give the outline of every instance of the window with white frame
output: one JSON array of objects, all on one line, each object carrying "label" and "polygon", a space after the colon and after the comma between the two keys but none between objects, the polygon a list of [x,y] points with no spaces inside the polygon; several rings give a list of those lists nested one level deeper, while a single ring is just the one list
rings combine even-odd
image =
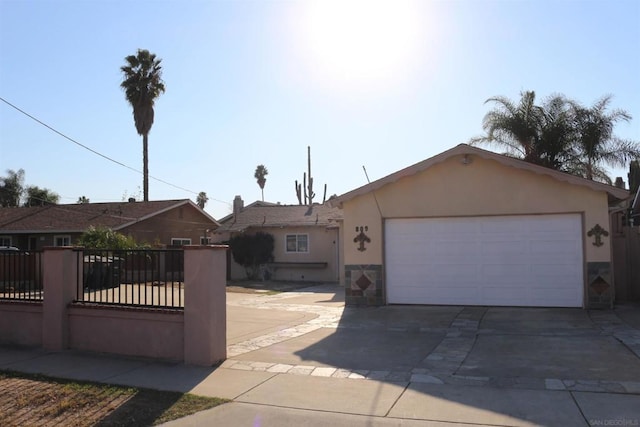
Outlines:
[{"label": "window with white frame", "polygon": [[54,238],[54,245],[55,247],[66,246],[70,246],[71,244],[71,237],[68,235],[55,235]]},{"label": "window with white frame", "polygon": [[301,253],[305,253],[309,252],[308,240],[308,234],[286,234],[286,252],[290,253],[293,252]]},{"label": "window with white frame", "polygon": [[10,236],[0,236],[0,246],[6,246],[4,247],[12,246],[12,240]]},{"label": "window with white frame", "polygon": [[212,238],[210,237],[200,237],[200,244],[203,245],[211,245],[212,243]]},{"label": "window with white frame", "polygon": [[171,238],[171,245],[174,246],[180,246],[191,245],[191,239],[189,238]]}]

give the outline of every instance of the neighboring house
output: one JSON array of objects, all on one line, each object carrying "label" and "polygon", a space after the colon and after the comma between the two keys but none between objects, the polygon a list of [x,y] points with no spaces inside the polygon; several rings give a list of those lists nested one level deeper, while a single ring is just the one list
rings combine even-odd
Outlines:
[{"label": "neighboring house", "polygon": [[157,247],[165,247],[207,243],[211,242],[212,231],[219,225],[217,221],[188,199],[141,202],[131,201],[127,202],[56,205],[32,207],[0,208],[0,246],[15,246],[24,250],[38,250],[48,246],[72,246],[89,226],[105,226],[126,235],[131,235],[138,243],[147,243]]},{"label": "neighboring house", "polygon": [[[341,210],[324,204],[302,205],[283,205],[260,202],[255,202],[245,206],[240,196],[236,196],[233,205],[234,212],[219,221],[221,226],[215,231],[217,242],[224,242],[237,233],[255,233],[259,231],[271,234],[274,238],[274,260],[266,266],[268,276],[274,280],[318,281],[325,282],[338,282],[340,277],[341,254],[339,249]],[[233,280],[246,279],[245,269],[233,261],[230,253],[228,270],[229,278]]]},{"label": "neighboring house", "polygon": [[588,307],[610,307],[614,296],[610,217],[609,208],[629,197],[626,190],[577,177],[477,148],[462,144],[449,150],[333,199],[331,204],[343,208],[344,249],[346,301],[350,304],[418,304]]}]

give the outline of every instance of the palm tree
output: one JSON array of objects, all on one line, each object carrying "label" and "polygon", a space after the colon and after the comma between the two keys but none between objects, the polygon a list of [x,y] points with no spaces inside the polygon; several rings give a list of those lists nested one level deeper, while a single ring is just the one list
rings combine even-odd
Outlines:
[{"label": "palm tree", "polygon": [[151,54],[148,50],[138,49],[137,54],[125,57],[126,65],[122,66],[123,80],[120,86],[124,89],[126,98],[133,109],[134,122],[138,134],[143,137],[143,195],[144,201],[148,201],[148,136],[154,121],[154,102],[165,90],[164,83],[161,78],[162,74],[161,59],[157,59],[155,54]]},{"label": "palm tree", "polygon": [[261,189],[262,195],[262,201],[264,201],[264,187],[266,183],[266,175],[268,175],[268,171],[266,167],[262,164],[257,166],[253,177],[257,179],[257,182]]},{"label": "palm tree", "polygon": [[208,201],[209,200],[207,195],[206,192],[200,192],[197,197],[196,202],[196,204],[201,208],[199,209],[204,209],[205,206]]},{"label": "palm tree", "polygon": [[486,143],[498,145],[508,150],[505,154],[521,158],[529,162],[540,163],[538,150],[541,125],[543,121],[543,110],[535,104],[535,91],[522,92],[520,101],[517,105],[507,98],[501,96],[489,98],[485,103],[493,102],[497,106],[483,117],[483,128],[486,132],[486,136],[474,138],[469,142],[473,145],[480,143]]},{"label": "palm tree", "polygon": [[575,140],[573,146],[575,151],[569,160],[567,166],[567,172],[589,179],[611,184],[611,180],[602,165],[614,166],[624,166],[631,160],[640,158],[640,143],[632,141],[620,139],[613,134],[613,129],[616,123],[622,121],[627,122],[631,120],[631,115],[623,110],[606,111],[613,97],[607,95],[598,100],[591,107],[586,108],[575,102],[571,102],[573,110],[573,124],[575,132]]},{"label": "palm tree", "polygon": [[538,164],[557,170],[564,170],[568,158],[570,158],[574,150],[573,143],[575,136],[575,131],[572,125],[572,113],[570,103],[563,95],[554,95],[546,99],[541,109],[542,115],[541,125],[539,130],[538,143],[536,150],[539,161]]}]

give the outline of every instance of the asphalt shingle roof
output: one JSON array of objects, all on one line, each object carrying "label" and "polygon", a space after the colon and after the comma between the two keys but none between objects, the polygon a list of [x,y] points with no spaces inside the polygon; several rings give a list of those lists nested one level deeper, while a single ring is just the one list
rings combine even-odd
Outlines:
[{"label": "asphalt shingle roof", "polygon": [[337,226],[337,221],[342,219],[342,209],[331,207],[326,204],[315,204],[311,206],[301,205],[272,205],[266,206],[258,204],[252,204],[241,210],[237,216],[230,215],[221,220],[221,225],[215,232],[233,232],[242,231],[251,227],[280,227],[303,226],[321,226],[326,227]]},{"label": "asphalt shingle roof", "polygon": [[90,225],[97,226],[105,226],[116,230],[129,224],[189,202],[185,200],[171,200],[140,202],[125,202],[51,205],[39,207],[0,208],[0,232],[52,232],[56,231],[81,232],[87,229]]}]

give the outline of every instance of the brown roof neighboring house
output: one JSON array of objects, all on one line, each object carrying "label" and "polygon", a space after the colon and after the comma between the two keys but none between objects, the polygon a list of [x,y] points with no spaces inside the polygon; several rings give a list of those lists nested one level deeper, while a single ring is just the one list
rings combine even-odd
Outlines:
[{"label": "brown roof neighboring house", "polygon": [[166,245],[171,245],[175,238],[195,244],[200,242],[200,237],[218,227],[219,223],[189,199],[140,202],[133,201],[125,202],[52,205],[32,207],[0,208],[0,236],[9,236],[21,246],[33,248],[36,237],[38,247],[56,243],[48,236],[57,235],[69,235],[71,243],[90,226],[102,226],[131,235],[138,241]]},{"label": "brown roof neighboring house", "polygon": [[[123,202],[51,205],[36,207],[0,208],[0,232],[24,233],[50,231],[61,232],[82,232],[92,225],[108,227],[116,231],[180,206],[191,205],[198,207],[188,199],[141,202]],[[202,210],[202,215],[216,225],[216,220]]]}]

